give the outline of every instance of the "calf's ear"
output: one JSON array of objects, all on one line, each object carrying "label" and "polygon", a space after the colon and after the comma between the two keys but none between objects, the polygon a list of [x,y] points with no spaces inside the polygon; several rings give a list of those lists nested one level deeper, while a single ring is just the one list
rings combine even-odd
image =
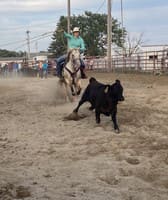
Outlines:
[{"label": "calf's ear", "polygon": [[109,86],[106,86],[106,88],[104,90],[105,93],[108,93],[109,89]]},{"label": "calf's ear", "polygon": [[118,84],[120,84],[120,80],[116,79],[115,83],[116,82]]},{"label": "calf's ear", "polygon": [[93,77],[92,76],[89,80],[89,83],[95,82],[97,80]]}]

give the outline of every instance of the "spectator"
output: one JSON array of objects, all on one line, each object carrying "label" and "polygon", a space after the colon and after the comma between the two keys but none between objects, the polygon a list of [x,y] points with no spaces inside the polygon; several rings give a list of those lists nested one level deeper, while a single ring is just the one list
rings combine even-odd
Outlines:
[{"label": "spectator", "polygon": [[41,74],[43,73],[42,69],[42,65],[43,65],[42,61],[39,61],[39,76],[41,79],[43,75]]},{"label": "spectator", "polygon": [[22,63],[18,63],[18,70],[19,76],[21,73],[22,67]]},{"label": "spectator", "polygon": [[44,61],[42,65],[42,79],[43,77],[47,78],[48,72],[48,65],[47,61]]},{"label": "spectator", "polygon": [[17,77],[18,69],[18,63],[16,62],[14,63],[13,64],[13,72],[15,77]]},{"label": "spectator", "polygon": [[93,70],[94,60],[92,58],[89,63],[89,69],[92,70]]},{"label": "spectator", "polygon": [[8,63],[5,63],[4,68],[4,74],[3,74],[6,79],[8,75],[8,70],[9,72],[8,67]]}]

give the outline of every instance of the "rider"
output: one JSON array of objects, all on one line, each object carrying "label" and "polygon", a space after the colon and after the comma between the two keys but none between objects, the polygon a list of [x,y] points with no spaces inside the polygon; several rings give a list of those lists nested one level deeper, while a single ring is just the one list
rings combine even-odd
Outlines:
[{"label": "rider", "polygon": [[[80,36],[79,29],[80,28],[76,27],[73,29],[73,33],[72,35],[67,33],[64,30],[64,35],[68,40],[68,49],[77,48],[79,48],[81,53],[83,53],[85,49],[85,45],[83,40]],[[62,72],[66,58],[67,55],[64,55],[60,57],[56,60],[57,62],[57,73],[58,77],[63,78]],[[80,59],[81,64],[80,68],[81,72],[81,78],[85,79],[86,78],[87,78],[84,71],[85,67],[85,65],[82,59]]]}]

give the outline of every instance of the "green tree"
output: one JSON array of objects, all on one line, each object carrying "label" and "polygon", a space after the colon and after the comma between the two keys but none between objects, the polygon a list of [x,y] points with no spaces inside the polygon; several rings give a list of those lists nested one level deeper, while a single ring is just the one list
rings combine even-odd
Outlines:
[{"label": "green tree", "polygon": [[[81,32],[81,36],[84,40],[86,45],[86,54],[89,55],[105,55],[106,51],[107,37],[107,15],[105,14],[100,14],[89,12],[86,11],[83,15],[73,16],[71,18],[71,28],[76,27],[74,26],[80,27]],[[56,29],[52,37],[52,41],[48,49],[50,53],[51,51],[55,57],[59,56],[66,52],[67,46],[67,42],[62,33],[60,30],[62,29],[66,30],[67,24],[67,17],[61,16]],[[122,38],[122,27],[121,29],[120,24],[117,19],[112,19],[112,35],[113,33],[112,42],[113,42],[119,46],[122,47],[123,41],[126,35],[126,31],[124,27],[123,31],[124,35]]]},{"label": "green tree", "polygon": [[0,57],[23,57],[25,54],[25,52],[19,51],[20,52],[11,51],[4,49],[0,49]]}]

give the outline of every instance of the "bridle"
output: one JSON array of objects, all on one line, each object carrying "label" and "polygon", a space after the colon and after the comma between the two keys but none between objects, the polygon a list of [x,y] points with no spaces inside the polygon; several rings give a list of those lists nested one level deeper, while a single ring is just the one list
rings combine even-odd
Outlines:
[{"label": "bridle", "polygon": [[[74,58],[74,55],[72,54],[70,55],[69,53],[68,57],[67,61],[68,60],[64,66],[64,70],[68,72],[72,80],[71,84],[69,85],[71,89],[72,94],[73,96],[81,94],[80,93],[81,89],[78,91],[76,91],[77,85],[76,80],[75,80],[80,69],[80,57]],[[68,68],[67,66],[68,62],[69,64],[72,68]],[[66,83],[65,79],[64,77],[64,82]],[[71,55],[71,59],[70,57]]]},{"label": "bridle", "polygon": [[[72,79],[72,84],[75,85],[76,85],[75,80],[75,76],[80,69],[80,65],[78,68],[75,68],[75,63],[77,62],[73,62],[73,68],[76,70],[73,72],[69,69],[65,66],[67,65],[65,65],[64,69],[67,70],[70,75]],[[74,61],[74,60],[73,59],[73,61]]]}]

